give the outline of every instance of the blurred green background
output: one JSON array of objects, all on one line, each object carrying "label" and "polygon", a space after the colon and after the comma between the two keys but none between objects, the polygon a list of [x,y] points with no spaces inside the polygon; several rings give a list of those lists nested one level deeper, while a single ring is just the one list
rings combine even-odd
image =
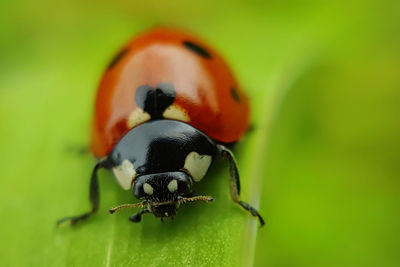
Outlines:
[{"label": "blurred green background", "polygon": [[[7,266],[257,266],[400,266],[399,160],[400,140],[400,1],[390,1],[113,1],[12,1],[2,0],[0,8],[0,266]],[[175,220],[161,223],[151,216],[146,216],[141,224],[132,224],[126,219],[134,211],[123,211],[112,216],[107,214],[107,209],[115,204],[133,202],[131,193],[120,190],[109,172],[100,171],[101,212],[86,223],[73,228],[65,227],[55,229],[55,220],[63,216],[76,214],[89,209],[87,192],[90,172],[95,161],[90,155],[76,152],[88,144],[94,94],[104,68],[117,49],[134,34],[155,26],[170,26],[185,29],[202,37],[224,55],[251,98],[254,130],[248,133],[235,149],[242,177],[243,199],[259,207],[267,223],[264,228],[258,229],[255,221],[229,200],[228,176],[226,167],[214,167],[197,192],[214,195],[217,200],[212,204],[189,204],[181,208]]]}]

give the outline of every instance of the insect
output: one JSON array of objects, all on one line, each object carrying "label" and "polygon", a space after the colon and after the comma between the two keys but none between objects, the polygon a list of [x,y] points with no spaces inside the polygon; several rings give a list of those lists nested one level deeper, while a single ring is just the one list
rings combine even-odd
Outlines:
[{"label": "insect", "polygon": [[135,204],[123,204],[111,209],[110,214],[122,208],[142,208],[128,219],[133,222],[140,222],[143,214],[150,213],[159,218],[174,217],[180,204],[195,201],[212,202],[213,198],[209,196],[193,196],[192,187],[203,179],[210,165],[216,157],[222,157],[229,163],[230,177],[230,192],[233,201],[259,219],[261,226],[265,223],[258,211],[247,203],[240,200],[240,183],[238,171],[233,154],[225,145],[235,143],[245,132],[249,123],[249,102],[229,68],[221,56],[204,43],[193,36],[171,29],[160,28],[149,31],[130,41],[112,60],[102,78],[97,93],[91,148],[92,152],[99,160],[92,172],[90,183],[90,200],[92,207],[90,211],[77,216],[62,218],[57,224],[69,221],[72,225],[86,219],[99,210],[99,186],[97,173],[100,168],[111,169],[120,185],[124,190],[132,190],[135,197],[142,201]]}]

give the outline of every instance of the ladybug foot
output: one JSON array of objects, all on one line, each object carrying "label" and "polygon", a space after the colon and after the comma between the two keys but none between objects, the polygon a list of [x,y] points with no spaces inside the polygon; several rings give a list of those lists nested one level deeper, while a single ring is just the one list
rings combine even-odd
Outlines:
[{"label": "ladybug foot", "polygon": [[61,219],[57,221],[57,226],[59,226],[64,223],[69,221],[72,226],[77,224],[78,222],[86,220],[89,217],[94,213],[90,212],[88,213],[86,213],[79,216],[67,217]]},{"label": "ladybug foot", "polygon": [[141,214],[134,214],[136,215],[131,215],[133,216],[129,217],[129,219],[131,222],[135,222],[136,223],[141,221]]},{"label": "ladybug foot", "polygon": [[148,213],[151,212],[147,209],[143,209],[145,210],[142,210],[136,214],[135,214],[130,217],[129,218],[130,221],[133,222],[137,223],[141,221],[142,214]]}]

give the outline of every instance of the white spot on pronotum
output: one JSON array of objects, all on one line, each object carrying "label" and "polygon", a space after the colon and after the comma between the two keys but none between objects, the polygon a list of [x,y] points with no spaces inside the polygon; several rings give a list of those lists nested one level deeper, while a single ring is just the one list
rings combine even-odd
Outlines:
[{"label": "white spot on pronotum", "polygon": [[177,191],[178,187],[178,185],[177,180],[174,179],[170,181],[167,187],[168,187],[168,190],[172,193],[176,191]]},{"label": "white spot on pronotum", "polygon": [[153,195],[153,190],[154,192],[153,188],[150,184],[146,183],[143,184],[143,189],[146,194],[149,195]]},{"label": "white spot on pronotum", "polygon": [[132,181],[134,180],[136,175],[136,171],[133,164],[129,160],[125,160],[120,164],[122,165],[117,166],[112,169],[115,176],[117,180],[123,189],[128,190],[130,189],[132,185]]},{"label": "white spot on pronotum", "polygon": [[130,129],[138,125],[151,119],[151,118],[150,114],[139,108],[136,108],[129,116],[127,123],[127,127]]},{"label": "white spot on pronotum", "polygon": [[196,182],[200,181],[205,175],[211,163],[212,159],[212,157],[208,155],[200,155],[196,152],[190,152],[185,159],[184,168],[189,171],[193,178]]},{"label": "white spot on pronotum", "polygon": [[164,111],[163,116],[164,118],[176,120],[180,121],[189,122],[190,120],[190,118],[186,111],[182,108],[175,104],[170,106]]}]

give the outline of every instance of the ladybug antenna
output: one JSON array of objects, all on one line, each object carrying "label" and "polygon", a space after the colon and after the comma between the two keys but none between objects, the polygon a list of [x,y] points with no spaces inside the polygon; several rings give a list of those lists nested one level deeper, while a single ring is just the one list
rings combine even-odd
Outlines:
[{"label": "ladybug antenna", "polygon": [[145,202],[139,202],[141,203],[129,204],[122,204],[118,206],[114,207],[109,210],[110,214],[112,214],[119,210],[119,209],[124,208],[142,208],[146,207]]},{"label": "ladybug antenna", "polygon": [[[213,202],[214,198],[210,196],[195,196],[189,198],[181,197],[176,201],[178,204],[182,204],[188,202],[202,201],[207,202]],[[119,210],[123,208],[144,208],[146,207],[148,203],[144,201],[143,202],[132,204],[122,204],[112,208],[108,211],[112,214]],[[161,202],[153,203],[152,206],[158,206],[175,203],[175,201],[167,201],[165,202]]]},{"label": "ladybug antenna", "polygon": [[213,202],[214,200],[214,198],[210,196],[196,196],[188,198],[179,196],[177,201],[169,201],[152,203],[151,206],[159,206],[171,204],[175,203],[182,204],[188,202],[202,201],[207,202]]},{"label": "ladybug antenna", "polygon": [[188,198],[183,197],[178,199],[178,203],[180,204],[188,202],[200,201],[209,202],[207,203],[215,201],[214,200],[214,198],[210,196],[196,196]]}]

